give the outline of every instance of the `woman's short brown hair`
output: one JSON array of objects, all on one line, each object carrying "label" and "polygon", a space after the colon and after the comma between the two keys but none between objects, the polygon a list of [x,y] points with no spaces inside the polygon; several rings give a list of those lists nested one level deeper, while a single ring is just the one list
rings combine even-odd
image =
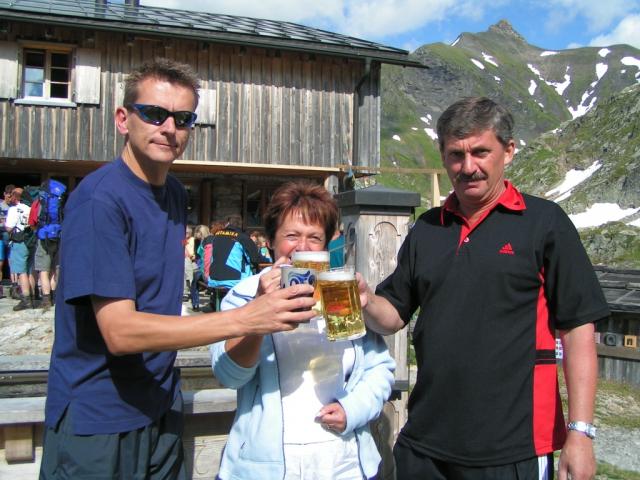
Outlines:
[{"label": "woman's short brown hair", "polygon": [[306,180],[296,180],[284,184],[278,188],[272,196],[264,216],[265,233],[270,242],[274,241],[278,229],[286,217],[295,212],[300,214],[305,222],[309,224],[318,224],[324,226],[325,236],[325,248],[331,239],[334,233],[338,219],[338,209],[336,201],[322,185]]}]

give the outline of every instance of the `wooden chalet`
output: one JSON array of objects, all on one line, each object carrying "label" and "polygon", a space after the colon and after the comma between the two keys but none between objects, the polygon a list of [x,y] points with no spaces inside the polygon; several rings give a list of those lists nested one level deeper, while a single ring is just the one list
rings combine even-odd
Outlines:
[{"label": "wooden chalet", "polygon": [[192,64],[202,81],[198,117],[189,146],[172,170],[185,184],[190,194],[190,222],[205,223],[241,212],[247,228],[261,225],[261,212],[273,189],[293,175],[320,180],[332,191],[337,191],[338,178],[353,167],[357,172],[380,166],[380,70],[383,63],[421,67],[410,60],[406,51],[363,40],[290,23],[242,17],[141,6],[134,0],[115,5],[105,0],[0,0],[0,173],[4,184],[38,184],[49,176],[62,180],[72,188],[83,176],[120,154],[124,138],[117,134],[113,119],[115,107],[122,103],[124,81],[128,72],[145,60],[161,56]]}]

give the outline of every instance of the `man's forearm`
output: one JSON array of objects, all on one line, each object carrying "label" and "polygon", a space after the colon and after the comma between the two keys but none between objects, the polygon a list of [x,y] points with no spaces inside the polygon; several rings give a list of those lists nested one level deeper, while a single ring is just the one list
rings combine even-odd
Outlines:
[{"label": "man's forearm", "polygon": [[386,298],[374,294],[370,289],[367,293],[367,303],[364,309],[365,321],[368,328],[382,335],[391,335],[402,329],[405,325],[398,312],[392,304]]},{"label": "man's forearm", "polygon": [[594,327],[591,323],[569,330],[560,332],[564,352],[563,359],[563,366],[568,396],[568,421],[582,421],[592,423],[593,417],[597,379],[597,357],[594,336]]}]

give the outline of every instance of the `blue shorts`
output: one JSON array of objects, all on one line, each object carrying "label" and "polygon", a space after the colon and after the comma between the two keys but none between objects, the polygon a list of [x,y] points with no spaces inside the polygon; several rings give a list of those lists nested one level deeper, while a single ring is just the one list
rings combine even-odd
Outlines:
[{"label": "blue shorts", "polygon": [[[3,261],[7,259],[8,251],[9,253],[8,238],[8,232],[0,232],[0,261]],[[0,228],[4,228],[4,225],[3,227]]]},{"label": "blue shorts", "polygon": [[24,243],[20,243],[12,242],[10,250],[9,259],[10,273],[16,274],[29,273],[29,250]]}]

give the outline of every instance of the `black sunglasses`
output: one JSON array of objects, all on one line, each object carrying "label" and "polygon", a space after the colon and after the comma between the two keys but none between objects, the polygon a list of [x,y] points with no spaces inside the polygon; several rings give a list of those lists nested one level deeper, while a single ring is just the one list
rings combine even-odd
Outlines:
[{"label": "black sunglasses", "polygon": [[143,121],[158,126],[164,123],[169,116],[173,117],[176,127],[181,128],[188,128],[193,126],[197,117],[196,113],[189,111],[170,111],[160,106],[143,104],[128,104],[127,108],[135,110]]}]

